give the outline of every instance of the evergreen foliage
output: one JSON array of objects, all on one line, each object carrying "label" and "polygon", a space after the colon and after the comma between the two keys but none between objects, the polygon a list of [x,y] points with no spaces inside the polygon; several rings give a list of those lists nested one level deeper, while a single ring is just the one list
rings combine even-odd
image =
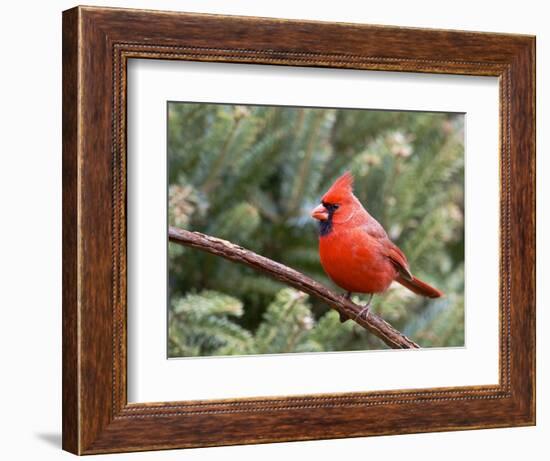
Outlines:
[{"label": "evergreen foliage", "polygon": [[[422,346],[460,346],[464,345],[464,174],[463,116],[458,114],[268,107],[185,103],[168,104],[169,224],[224,238],[294,268],[340,291],[325,275],[319,262],[316,224],[308,214],[332,182],[347,168],[355,175],[355,193],[369,211],[385,227],[393,241],[406,253],[413,273],[446,293],[444,299],[426,300],[397,285],[383,295],[374,296],[373,309]],[[387,346],[352,322],[340,323],[337,313],[318,301],[248,268],[190,248],[169,244],[169,356],[184,356],[379,349]],[[366,297],[357,296],[354,300],[362,303]]]}]

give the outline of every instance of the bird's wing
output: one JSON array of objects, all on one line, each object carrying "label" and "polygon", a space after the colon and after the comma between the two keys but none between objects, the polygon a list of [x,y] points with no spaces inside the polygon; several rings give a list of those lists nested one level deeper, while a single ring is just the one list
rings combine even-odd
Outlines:
[{"label": "bird's wing", "polygon": [[386,232],[380,223],[370,216],[369,217],[368,221],[363,225],[363,229],[371,236],[377,239],[387,239],[388,237]]},{"label": "bird's wing", "polygon": [[413,277],[410,271],[407,259],[403,252],[390,240],[381,224],[373,218],[371,216],[367,223],[363,226],[363,230],[372,237],[382,244],[386,256],[388,257],[399,273],[405,280],[412,280]]},{"label": "bird's wing", "polygon": [[409,266],[406,257],[402,251],[394,244],[390,241],[388,241],[388,245],[386,246],[387,252],[387,256],[391,261],[398,271],[403,278],[410,281],[413,277],[409,269]]}]

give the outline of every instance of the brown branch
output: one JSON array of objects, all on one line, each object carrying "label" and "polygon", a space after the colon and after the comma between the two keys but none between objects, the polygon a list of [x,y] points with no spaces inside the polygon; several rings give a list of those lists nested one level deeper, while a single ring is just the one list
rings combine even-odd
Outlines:
[{"label": "brown branch", "polygon": [[354,321],[375,335],[392,348],[399,349],[419,348],[420,346],[401,333],[380,317],[371,311],[367,318],[357,316],[362,307],[347,299],[342,295],[337,294],[318,282],[289,267],[257,254],[231,242],[196,232],[192,232],[175,227],[169,226],[169,240],[175,243],[199,249],[235,262],[247,265],[265,273],[286,284],[325,301],[329,306],[345,316],[356,320]]}]

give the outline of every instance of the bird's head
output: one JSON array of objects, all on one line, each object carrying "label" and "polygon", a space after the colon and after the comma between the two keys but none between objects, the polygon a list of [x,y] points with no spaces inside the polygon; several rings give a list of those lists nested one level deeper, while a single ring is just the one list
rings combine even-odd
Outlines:
[{"label": "bird's head", "polygon": [[312,217],[319,221],[321,236],[326,235],[332,230],[333,224],[343,224],[349,222],[354,216],[358,209],[363,209],[353,192],[353,175],[348,171],[338,178],[330,188],[323,196],[321,200],[321,204],[314,209],[311,213]]}]

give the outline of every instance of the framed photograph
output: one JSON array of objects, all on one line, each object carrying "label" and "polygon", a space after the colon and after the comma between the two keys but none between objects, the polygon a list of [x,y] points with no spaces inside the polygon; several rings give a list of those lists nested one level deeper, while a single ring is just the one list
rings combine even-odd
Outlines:
[{"label": "framed photograph", "polygon": [[531,425],[535,422],[535,38],[530,36],[88,7],[76,7],[63,13],[63,449],[78,454],[86,454]]}]

